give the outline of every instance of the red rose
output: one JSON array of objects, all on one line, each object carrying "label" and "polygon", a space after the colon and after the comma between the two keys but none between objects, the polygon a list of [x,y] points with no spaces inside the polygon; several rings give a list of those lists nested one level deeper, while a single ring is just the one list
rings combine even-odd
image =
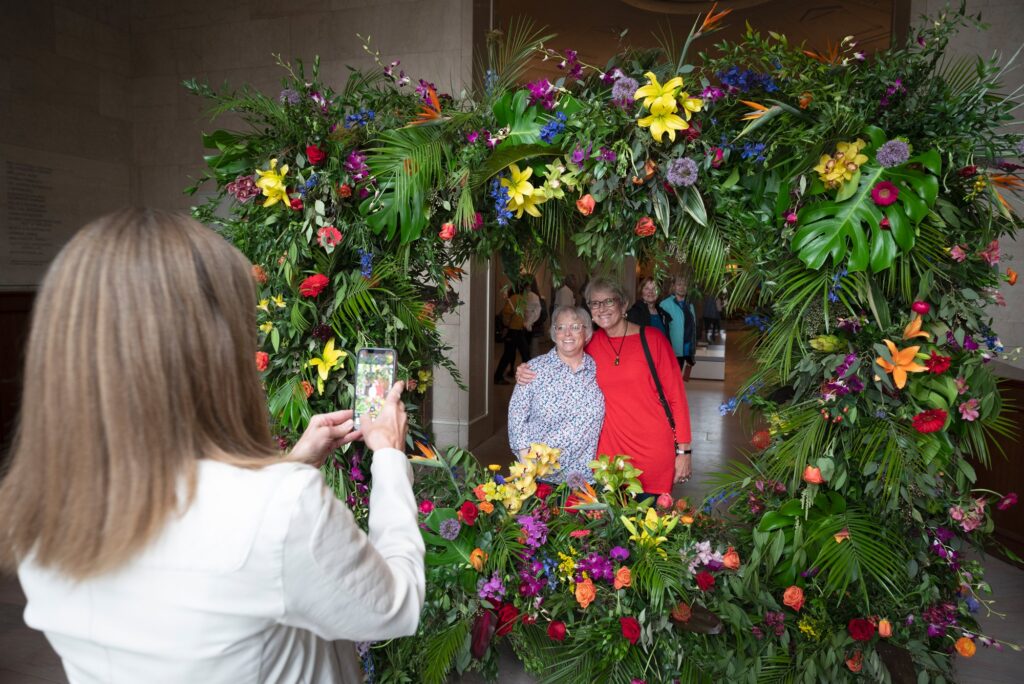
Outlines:
[{"label": "red rose", "polygon": [[848,631],[851,637],[857,641],[870,641],[875,632],[875,626],[871,621],[864,618],[852,618],[848,624]]},{"label": "red rose", "polygon": [[499,607],[497,617],[498,617],[496,634],[499,636],[504,636],[511,632],[517,621],[520,611],[513,604],[505,603]]},{"label": "red rose", "polygon": [[707,591],[714,587],[715,583],[715,577],[710,573],[706,571],[702,571],[696,575],[695,579],[698,586],[702,591]]},{"label": "red rose", "polygon": [[656,226],[653,220],[649,217],[645,216],[638,220],[634,228],[634,233],[639,237],[647,237],[654,234],[656,231]]},{"label": "red rose", "polygon": [[771,443],[771,433],[767,430],[759,430],[753,434],[751,441],[751,446],[760,451],[766,449]]},{"label": "red rose", "polygon": [[326,152],[313,145],[308,145],[306,148],[306,157],[311,165],[316,166],[323,162],[326,157]]},{"label": "red rose", "polygon": [[476,505],[469,501],[465,501],[460,508],[458,512],[458,517],[466,524],[470,526],[474,525],[479,514],[479,510]]},{"label": "red rose", "polygon": [[950,357],[938,355],[935,351],[931,351],[931,357],[923,362],[931,374],[939,374],[943,373],[949,369],[952,358]]},{"label": "red rose", "polygon": [[548,636],[553,640],[561,642],[564,641],[566,634],[566,627],[564,622],[560,621],[553,621],[549,623],[547,631]]},{"label": "red rose", "polygon": [[347,184],[342,184],[338,189],[338,194],[340,198],[347,198],[351,197],[352,193],[352,188]]},{"label": "red rose", "polygon": [[536,493],[537,498],[542,500],[546,500],[553,490],[551,486],[545,483],[537,484]]},{"label": "red rose", "polygon": [[299,290],[301,295],[305,297],[317,297],[325,287],[329,284],[329,280],[325,275],[319,274],[315,274],[306,278],[300,285]]},{"label": "red rose", "polygon": [[620,621],[622,635],[632,644],[636,644],[640,637],[641,633],[641,628],[639,623],[634,617],[622,617]]},{"label": "red rose", "polygon": [[261,351],[257,351],[255,356],[256,366],[258,371],[261,372],[265,371],[269,365],[269,354]]},{"label": "red rose", "polygon": [[940,431],[945,424],[947,417],[947,412],[941,409],[931,409],[922,412],[914,416],[912,420],[914,429],[921,433],[930,433]]},{"label": "red rose", "polygon": [[302,210],[304,206],[301,198],[296,197],[290,200],[290,205],[291,209],[298,211]]},{"label": "red rose", "polygon": [[486,653],[495,630],[494,621],[494,612],[486,610],[477,616],[471,631],[471,653],[473,657],[478,660],[482,659]]}]

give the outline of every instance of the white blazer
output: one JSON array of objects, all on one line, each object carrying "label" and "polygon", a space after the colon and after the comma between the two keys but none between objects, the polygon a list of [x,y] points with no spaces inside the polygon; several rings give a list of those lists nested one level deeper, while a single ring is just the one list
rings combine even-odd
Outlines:
[{"label": "white blazer", "polygon": [[417,507],[412,491],[412,472],[404,453],[390,448],[373,455],[368,535],[361,531],[348,508],[326,487],[318,469],[288,462],[251,471],[207,460],[199,461],[196,497],[184,515],[173,518],[153,543],[121,569],[79,583],[25,559],[18,571],[27,599],[25,623],[44,632],[58,654],[72,683],[153,683],[362,682],[362,672],[352,641],[385,639],[415,634],[424,598],[424,547],[417,523]]}]

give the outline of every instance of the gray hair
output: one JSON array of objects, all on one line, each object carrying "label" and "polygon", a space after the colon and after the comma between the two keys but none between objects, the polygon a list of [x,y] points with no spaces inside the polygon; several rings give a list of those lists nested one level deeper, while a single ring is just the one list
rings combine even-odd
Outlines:
[{"label": "gray hair", "polygon": [[597,291],[608,291],[618,298],[620,304],[625,304],[627,301],[625,289],[619,281],[603,276],[599,276],[590,280],[585,289],[584,297],[589,307],[589,302],[593,293]]},{"label": "gray hair", "polygon": [[590,341],[593,333],[591,317],[583,307],[559,306],[553,311],[551,319],[550,334],[552,341],[556,341],[556,325],[560,317],[567,314],[573,316],[582,325],[585,336],[585,343]]}]

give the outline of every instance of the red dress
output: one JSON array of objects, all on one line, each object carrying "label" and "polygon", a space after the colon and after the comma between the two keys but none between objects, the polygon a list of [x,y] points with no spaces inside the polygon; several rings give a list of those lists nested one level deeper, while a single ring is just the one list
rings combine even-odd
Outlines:
[{"label": "red dress", "polygon": [[[597,329],[585,350],[596,360],[597,382],[605,397],[605,417],[598,445],[598,455],[629,455],[634,466],[643,471],[640,479],[645,492],[661,494],[671,491],[674,475],[675,443],[691,443],[690,419],[684,386],[679,366],[670,343],[659,330],[644,328],[649,348],[676,425],[674,436],[660,399],[644,354],[639,334],[628,335],[624,338],[610,338],[603,329]],[[619,358],[619,365],[615,365],[616,351]]]}]

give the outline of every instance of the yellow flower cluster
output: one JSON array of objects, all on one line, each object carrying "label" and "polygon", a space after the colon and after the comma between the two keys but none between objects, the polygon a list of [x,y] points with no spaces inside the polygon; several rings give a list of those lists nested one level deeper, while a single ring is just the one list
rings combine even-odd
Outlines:
[{"label": "yellow flower cluster", "polygon": [[[649,83],[639,88],[634,95],[634,99],[643,99],[643,107],[648,110],[649,116],[639,119],[638,126],[650,129],[651,135],[656,142],[660,143],[666,132],[671,142],[675,142],[676,131],[685,130],[690,127],[689,121],[693,113],[701,111],[704,100],[692,97],[683,90],[683,79],[677,75],[661,86],[653,72],[647,72],[645,76]],[[678,114],[680,110],[686,120]]]},{"label": "yellow flower cluster", "polygon": [[818,165],[814,167],[825,186],[829,188],[838,188],[851,179],[861,165],[868,161],[868,157],[860,152],[867,144],[863,139],[859,138],[853,142],[841,142],[837,144],[837,151],[832,155],[822,155]]},{"label": "yellow flower cluster", "polygon": [[667,540],[667,536],[680,520],[674,512],[660,517],[654,507],[650,507],[647,511],[645,518],[620,516],[620,519],[626,529],[631,533],[630,540],[641,546],[654,546],[662,557],[666,557],[665,551],[658,547]]},{"label": "yellow flower cluster", "polygon": [[510,513],[518,512],[525,500],[536,492],[537,486],[536,480],[560,468],[559,463],[560,449],[551,448],[544,444],[534,443],[527,454],[518,462],[510,466],[510,475],[504,486],[504,496],[502,502]]},{"label": "yellow flower cluster", "polygon": [[816,629],[815,621],[808,616],[804,616],[798,623],[798,627],[802,633],[803,633],[808,637],[815,640],[819,640],[821,635],[817,628]]},{"label": "yellow flower cluster", "polygon": [[558,567],[560,577],[565,580],[573,579],[576,566],[575,556],[576,552],[574,547],[570,546],[569,550],[571,554],[566,554],[559,552],[559,557],[562,561]]}]

